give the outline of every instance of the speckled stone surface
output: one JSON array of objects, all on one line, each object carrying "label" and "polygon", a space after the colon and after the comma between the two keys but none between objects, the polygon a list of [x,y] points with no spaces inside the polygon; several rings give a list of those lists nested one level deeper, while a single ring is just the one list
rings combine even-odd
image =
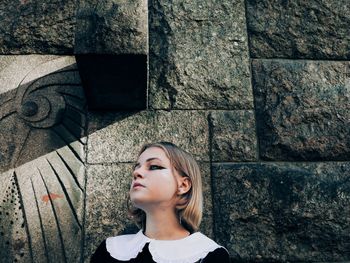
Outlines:
[{"label": "speckled stone surface", "polygon": [[239,0],[231,1],[187,1],[175,2],[167,0],[151,1],[149,13],[150,21],[150,80],[149,107],[156,109],[250,109],[254,106],[250,82],[248,45],[246,31],[244,1]]},{"label": "speckled stone surface", "polygon": [[247,161],[252,161],[257,160],[258,156],[257,149],[257,142],[254,111],[245,111],[211,111],[209,119],[211,150],[212,162]]},{"label": "speckled stone surface", "polygon": [[259,137],[261,158],[269,160],[307,160],[311,161],[328,160],[350,160],[350,74],[350,62],[276,60],[254,60],[252,65],[257,122],[257,126]]},{"label": "speckled stone surface", "polygon": [[77,15],[77,25],[74,51],[78,54],[87,54],[91,53],[98,54],[148,54],[148,15],[147,0],[141,0],[132,1],[114,0],[100,1],[96,0],[78,0]]},{"label": "speckled stone surface", "polygon": [[261,1],[247,0],[247,20],[250,42],[250,51],[253,58],[294,58],[323,59],[350,59],[350,4],[348,0],[328,1],[323,0],[319,1],[314,0],[308,1],[287,1],[283,0],[271,1],[265,0]]},{"label": "speckled stone surface", "polygon": [[4,0],[0,2],[0,19],[1,23],[0,30],[0,54],[29,54],[33,53],[50,54],[73,54],[74,39],[75,35],[76,19],[75,15],[76,7],[76,2],[73,0],[52,0],[48,1],[30,0],[20,0],[18,1]]},{"label": "speckled stone surface", "polygon": [[103,113],[101,114],[91,112],[89,117],[90,121],[88,144],[88,163],[97,163],[127,162],[134,161],[139,150],[143,144],[156,141],[169,141],[178,145],[193,154],[196,159],[202,161],[209,161],[208,135],[208,130],[207,111],[142,111],[138,112]]},{"label": "speckled stone surface", "polygon": [[349,177],[350,171],[350,162],[330,163],[261,163],[239,164],[216,164],[212,166],[214,206],[215,238],[229,249],[232,259],[247,262],[344,262],[350,260],[349,237],[350,221],[349,217],[350,185]]}]

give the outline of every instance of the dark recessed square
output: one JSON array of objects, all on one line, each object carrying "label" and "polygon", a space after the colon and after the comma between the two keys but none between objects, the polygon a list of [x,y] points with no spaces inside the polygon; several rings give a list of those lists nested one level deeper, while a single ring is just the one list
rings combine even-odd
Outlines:
[{"label": "dark recessed square", "polygon": [[122,110],[145,109],[147,105],[147,55],[105,55],[85,54],[83,55],[76,55],[77,64],[87,98],[89,110]]}]

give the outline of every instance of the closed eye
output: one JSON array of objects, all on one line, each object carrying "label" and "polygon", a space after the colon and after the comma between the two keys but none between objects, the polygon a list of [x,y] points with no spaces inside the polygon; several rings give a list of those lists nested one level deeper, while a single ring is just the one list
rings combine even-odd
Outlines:
[{"label": "closed eye", "polygon": [[163,167],[156,165],[150,165],[149,169],[150,167],[150,170],[165,169]]}]

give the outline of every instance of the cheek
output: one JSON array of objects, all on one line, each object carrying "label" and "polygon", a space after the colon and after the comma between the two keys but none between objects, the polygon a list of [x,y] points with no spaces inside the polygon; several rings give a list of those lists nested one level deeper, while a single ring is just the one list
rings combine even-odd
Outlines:
[{"label": "cheek", "polygon": [[162,189],[167,190],[167,192],[171,191],[171,192],[176,190],[177,184],[175,179],[173,175],[170,170],[161,170],[163,171],[159,171],[159,172],[154,178],[154,179],[161,190]]}]

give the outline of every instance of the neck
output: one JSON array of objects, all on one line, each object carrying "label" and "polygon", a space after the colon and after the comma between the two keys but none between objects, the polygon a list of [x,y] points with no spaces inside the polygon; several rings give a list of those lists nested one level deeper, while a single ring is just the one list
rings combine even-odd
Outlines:
[{"label": "neck", "polygon": [[155,210],[157,211],[146,212],[146,224],[145,235],[150,238],[154,239],[163,240],[174,240],[183,238],[191,234],[180,224],[179,220],[174,211]]}]

